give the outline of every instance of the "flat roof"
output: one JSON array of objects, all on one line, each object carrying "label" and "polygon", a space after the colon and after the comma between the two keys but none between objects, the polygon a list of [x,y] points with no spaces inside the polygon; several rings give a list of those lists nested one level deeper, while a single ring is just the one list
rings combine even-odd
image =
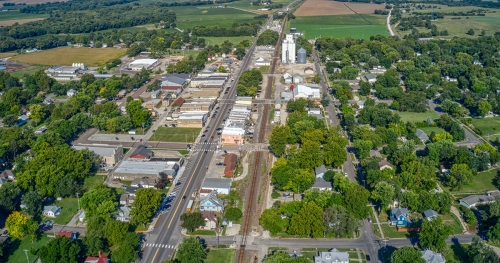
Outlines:
[{"label": "flat roof", "polygon": [[159,60],[155,59],[138,59],[130,63],[128,64],[130,65],[151,65],[157,62]]},{"label": "flat roof", "polygon": [[178,120],[182,120],[197,119],[203,119],[204,117],[207,113],[207,112],[203,113],[189,114],[181,114],[178,118]]},{"label": "flat roof", "polygon": [[112,156],[115,154],[116,150],[118,150],[120,146],[106,145],[73,145],[72,148],[76,150],[89,149],[89,151],[91,151],[101,156]]},{"label": "flat roof", "polygon": [[202,186],[202,188],[223,188],[230,189],[231,187],[232,181],[231,179],[221,178],[206,178],[203,183]]},{"label": "flat roof", "polygon": [[114,173],[140,174],[147,174],[156,175],[167,167],[167,162],[153,161],[155,162],[140,162],[127,160],[122,162],[118,168],[116,169]]}]

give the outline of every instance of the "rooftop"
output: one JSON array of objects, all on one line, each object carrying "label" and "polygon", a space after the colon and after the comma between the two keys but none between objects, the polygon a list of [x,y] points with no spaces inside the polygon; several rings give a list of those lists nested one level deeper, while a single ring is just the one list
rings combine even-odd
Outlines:
[{"label": "rooftop", "polygon": [[95,145],[90,145],[76,144],[78,145],[74,145],[71,147],[77,150],[88,149],[88,150],[93,152],[98,155],[103,156],[113,156],[116,152],[122,146],[104,145],[106,144],[99,145],[93,144]]},{"label": "rooftop", "polygon": [[167,162],[161,162],[157,161],[153,162],[142,162],[138,163],[137,161],[132,161],[126,160],[128,161],[123,161],[120,165],[115,171],[114,173],[138,174],[158,175],[158,173],[162,171],[166,168],[167,164]]},{"label": "rooftop", "polygon": [[202,188],[223,188],[230,189],[231,187],[232,181],[231,179],[221,178],[206,178],[203,183]]}]

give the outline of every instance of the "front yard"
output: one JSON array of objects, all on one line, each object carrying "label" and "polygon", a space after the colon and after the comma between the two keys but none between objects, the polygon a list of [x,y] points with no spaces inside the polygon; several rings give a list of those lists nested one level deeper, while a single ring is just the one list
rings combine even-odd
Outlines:
[{"label": "front yard", "polygon": [[30,263],[36,262],[38,257],[30,253],[30,249],[37,249],[41,247],[46,245],[50,238],[44,235],[42,235],[37,242],[31,243],[31,241],[28,237],[21,240],[19,239],[11,239],[12,245],[13,246],[5,250],[3,257],[2,255],[1,262],[14,263],[26,262],[27,260],[24,250],[28,250],[28,257]]},{"label": "front yard", "polygon": [[[68,197],[54,203],[53,205],[61,207],[61,210],[59,215],[54,219],[53,220],[55,224],[64,225],[68,223],[69,223],[72,218],[78,211],[78,201],[76,197]],[[52,220],[51,218],[47,218],[47,219]]]}]

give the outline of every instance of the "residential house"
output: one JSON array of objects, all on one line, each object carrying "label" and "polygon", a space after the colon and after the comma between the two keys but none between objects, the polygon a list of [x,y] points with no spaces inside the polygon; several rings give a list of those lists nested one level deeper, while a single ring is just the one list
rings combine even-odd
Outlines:
[{"label": "residential house", "polygon": [[79,92],[75,91],[77,90],[72,89],[68,90],[66,94],[67,94],[68,97],[71,97],[77,94]]},{"label": "residential house", "polygon": [[101,252],[100,251],[98,257],[95,257],[89,256],[85,259],[84,263],[110,263],[110,258],[109,260],[105,254],[101,254]]},{"label": "residential house", "polygon": [[38,135],[45,133],[43,132],[46,132],[47,129],[44,125],[43,127],[41,127],[34,132],[37,136]]},{"label": "residential house", "polygon": [[293,83],[297,84],[302,83],[304,83],[304,78],[298,74],[294,74],[293,77]]},{"label": "residential house", "polygon": [[24,114],[18,117],[18,122],[17,126],[21,126],[27,123],[29,119],[30,118],[26,115]]},{"label": "residential house", "polygon": [[422,251],[421,250],[422,256],[423,260],[424,259],[426,263],[445,263],[446,261],[444,257],[441,253],[437,253],[431,250],[427,249]]},{"label": "residential house", "polygon": [[234,163],[230,163],[226,165],[225,164],[224,171],[224,176],[229,177],[234,177],[235,175],[234,173],[236,169],[236,164]]},{"label": "residential house", "polygon": [[135,191],[134,194],[129,194],[125,193],[121,195],[120,196],[119,204],[125,206],[131,206],[135,199]]},{"label": "residential house", "polygon": [[309,74],[307,75],[311,74],[314,74],[314,69],[311,67],[306,67],[304,70],[304,74]]},{"label": "residential house", "polygon": [[374,84],[376,81],[377,75],[373,74],[366,74],[364,77],[366,80],[367,81],[371,84]]},{"label": "residential house", "polygon": [[218,194],[225,194],[225,195],[229,194],[231,187],[232,181],[231,179],[221,178],[205,178],[200,191],[200,197],[206,195],[210,194],[213,190],[217,191]]},{"label": "residential house", "polygon": [[431,221],[439,216],[437,212],[435,210],[429,209],[425,211],[424,210],[423,214],[425,218],[429,221]]},{"label": "residential house", "polygon": [[158,90],[152,91],[150,95],[150,96],[152,99],[156,99],[160,97],[161,93],[162,90],[160,89]]},{"label": "residential house", "polygon": [[286,73],[283,75],[284,81],[286,84],[291,84],[293,80],[293,78],[290,74]]},{"label": "residential house", "polygon": [[315,168],[315,172],[316,178],[321,177],[322,179],[324,175],[327,171],[326,167],[324,165],[320,165],[322,166],[319,166]]},{"label": "residential house", "polygon": [[392,165],[385,159],[381,160],[378,164],[380,170],[389,169],[393,169]]},{"label": "residential house", "polygon": [[421,129],[417,129],[416,131],[416,135],[422,143],[424,143],[428,141],[429,139],[428,135],[423,131]]},{"label": "residential house", "polygon": [[356,103],[359,109],[363,109],[365,105],[365,102],[363,101],[356,101]]},{"label": "residential house", "polygon": [[203,228],[204,230],[208,230],[217,229],[218,227],[218,221],[217,217],[214,213],[206,211],[202,211],[204,212],[201,212],[202,216],[203,217],[205,221],[205,225]]},{"label": "residential house", "polygon": [[2,184],[8,183],[6,182],[10,182],[6,179],[2,178],[0,178],[0,188],[4,185]]},{"label": "residential house", "polygon": [[395,225],[398,227],[407,227],[409,223],[408,221],[409,217],[409,212],[407,208],[391,208],[390,213],[390,221],[391,225]]},{"label": "residential house", "polygon": [[76,240],[77,238],[78,233],[67,231],[61,231],[57,233],[57,235],[62,237],[66,237],[72,240]]},{"label": "residential house", "polygon": [[44,206],[43,209],[43,215],[54,218],[58,216],[56,215],[59,215],[61,208],[62,207],[54,206]]},{"label": "residential house", "polygon": [[130,159],[136,161],[149,161],[153,155],[153,151],[147,149],[145,145],[139,145],[134,152],[130,155]]},{"label": "residential house", "polygon": [[222,212],[224,209],[224,201],[218,198],[217,195],[217,191],[213,190],[209,193],[209,194],[200,198],[200,211],[209,211]]},{"label": "residential house", "polygon": [[0,174],[0,178],[8,179],[10,180],[14,180],[16,179],[14,173],[13,174],[12,170],[5,170],[1,173]]},{"label": "residential house", "polygon": [[130,220],[130,208],[127,206],[120,206],[118,210],[118,212],[116,216],[116,220],[118,221],[125,222],[129,222]]},{"label": "residential house", "polygon": [[441,164],[439,167],[441,173],[446,174],[450,171],[446,168],[446,166],[442,164]]},{"label": "residential house", "polygon": [[310,116],[314,116],[318,118],[318,119],[322,119],[323,117],[323,116],[320,109],[318,108],[310,108],[308,111],[308,115]]},{"label": "residential house", "polygon": [[135,197],[137,190],[142,189],[142,186],[135,187],[131,186],[127,186],[125,190],[125,194],[127,194]]},{"label": "residential house", "polygon": [[471,208],[477,206],[475,205],[487,204],[491,203],[495,201],[497,196],[500,196],[500,192],[498,191],[494,191],[492,192],[488,192],[484,195],[471,195],[461,199],[459,199],[460,204],[468,208]]},{"label": "residential house", "polygon": [[145,178],[137,178],[132,181],[131,186],[134,187],[151,188],[155,188],[157,182],[156,181],[156,180],[157,179],[144,177]]},{"label": "residential house", "polygon": [[337,249],[333,249],[327,252],[323,251],[319,252],[318,251],[319,255],[314,257],[314,263],[349,263],[349,256],[348,252],[341,252]]},{"label": "residential house", "polygon": [[52,104],[54,102],[49,98],[44,98],[43,103],[43,104],[48,105]]},{"label": "residential house", "polygon": [[316,177],[314,185],[309,189],[323,191],[325,190],[330,191],[332,190],[332,186],[331,182],[327,181],[321,177]]}]

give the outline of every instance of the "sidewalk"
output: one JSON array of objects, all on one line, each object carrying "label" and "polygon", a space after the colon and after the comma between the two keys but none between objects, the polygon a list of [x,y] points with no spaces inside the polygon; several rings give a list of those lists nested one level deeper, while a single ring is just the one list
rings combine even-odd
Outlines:
[{"label": "sidewalk", "polygon": [[[372,211],[376,221],[376,223],[378,227],[382,239],[386,239],[385,238],[383,231],[381,227],[381,223],[379,221],[378,215],[375,210],[374,206],[371,206]],[[373,223],[373,218],[372,221]]]}]

